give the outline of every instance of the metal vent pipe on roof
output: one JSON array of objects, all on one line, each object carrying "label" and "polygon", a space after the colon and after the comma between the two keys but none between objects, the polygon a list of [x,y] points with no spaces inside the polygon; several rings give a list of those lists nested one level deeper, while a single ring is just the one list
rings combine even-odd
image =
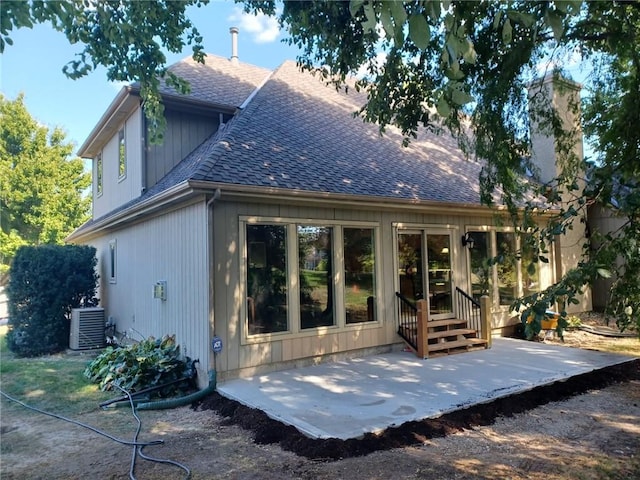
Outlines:
[{"label": "metal vent pipe on roof", "polygon": [[231,57],[230,59],[232,63],[238,63],[238,47],[237,43],[239,30],[238,27],[230,27],[229,31],[230,31],[231,36],[232,40],[232,46]]}]

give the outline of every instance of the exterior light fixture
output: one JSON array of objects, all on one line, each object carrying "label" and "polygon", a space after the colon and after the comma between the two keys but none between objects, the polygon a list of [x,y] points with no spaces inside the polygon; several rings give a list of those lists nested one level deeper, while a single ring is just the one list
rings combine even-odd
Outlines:
[{"label": "exterior light fixture", "polygon": [[469,232],[468,232],[463,236],[462,237],[461,241],[463,247],[467,247],[469,249],[473,249],[475,241],[474,240],[471,236]]}]

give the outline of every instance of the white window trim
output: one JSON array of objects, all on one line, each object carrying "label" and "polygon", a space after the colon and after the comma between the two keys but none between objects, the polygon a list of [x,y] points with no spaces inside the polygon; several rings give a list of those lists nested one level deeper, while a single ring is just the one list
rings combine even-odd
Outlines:
[{"label": "white window trim", "polygon": [[[383,311],[382,299],[380,243],[381,229],[379,222],[331,220],[249,216],[239,216],[240,257],[240,296],[241,300],[240,319],[242,326],[241,345],[246,345],[269,342],[277,340],[320,336],[376,328],[381,326],[381,315]],[[287,290],[288,314],[288,331],[249,335],[248,330],[247,293],[246,289],[247,275],[246,261],[247,255],[246,226],[250,224],[284,225],[287,229],[287,274],[289,281]],[[334,297],[335,325],[304,329],[300,329],[299,302],[299,289],[298,282],[294,280],[298,278],[298,254],[297,225],[308,225],[326,227],[333,227],[332,243],[334,268]],[[345,288],[343,275],[344,265],[342,244],[344,227],[353,228],[372,228],[374,232],[374,244],[376,264],[375,271],[375,319],[371,321],[347,324],[344,303]]]}]

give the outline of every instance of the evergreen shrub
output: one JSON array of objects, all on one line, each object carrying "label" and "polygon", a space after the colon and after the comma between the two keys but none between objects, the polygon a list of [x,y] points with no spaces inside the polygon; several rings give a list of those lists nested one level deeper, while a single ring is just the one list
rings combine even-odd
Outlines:
[{"label": "evergreen shrub", "polygon": [[7,343],[10,350],[20,357],[32,357],[59,352],[67,348],[69,343],[71,309],[82,307],[91,307],[97,305],[96,293],[98,277],[96,271],[96,251],[94,247],[74,245],[40,245],[38,246],[23,246],[18,249],[11,265],[7,289],[9,316],[9,327],[7,335]]}]

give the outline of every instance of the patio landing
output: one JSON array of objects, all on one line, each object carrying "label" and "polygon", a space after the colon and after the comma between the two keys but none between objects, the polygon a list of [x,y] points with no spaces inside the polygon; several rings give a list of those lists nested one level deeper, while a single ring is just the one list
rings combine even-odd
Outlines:
[{"label": "patio landing", "polygon": [[484,403],[603,368],[635,360],[635,357],[572,348],[559,345],[523,341],[505,338],[495,338],[491,349],[421,360],[408,352],[396,352],[346,360],[271,373],[248,378],[231,380],[218,385],[217,389],[220,394],[250,407],[262,410],[271,418],[292,426],[310,438],[336,438],[344,440],[380,431],[412,421],[435,418],[447,413],[474,405]]}]

